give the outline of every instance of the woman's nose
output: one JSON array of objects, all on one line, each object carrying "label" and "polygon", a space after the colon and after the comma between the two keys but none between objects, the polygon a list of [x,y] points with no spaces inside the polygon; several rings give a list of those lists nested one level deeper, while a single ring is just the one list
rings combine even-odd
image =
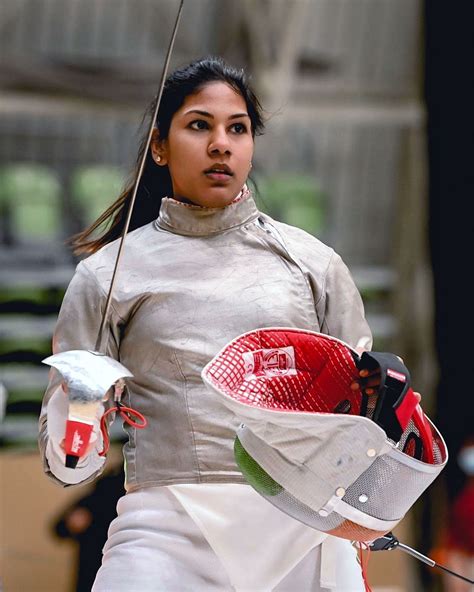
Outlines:
[{"label": "woman's nose", "polygon": [[217,128],[213,132],[208,148],[210,154],[230,154],[230,144],[228,136],[225,129]]}]

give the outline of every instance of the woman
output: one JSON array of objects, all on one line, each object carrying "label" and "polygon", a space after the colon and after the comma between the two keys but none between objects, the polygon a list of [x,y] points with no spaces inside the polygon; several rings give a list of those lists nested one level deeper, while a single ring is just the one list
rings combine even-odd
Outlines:
[{"label": "woman", "polygon": [[[132,221],[133,232],[128,235],[113,300],[107,354],[120,360],[131,372],[125,402],[145,415],[149,426],[142,431],[127,427],[129,440],[124,448],[127,494],[118,502],[118,518],[113,522],[93,591],[282,591],[331,590],[354,592],[365,589],[351,543],[315,531],[274,509],[246,484],[235,464],[232,446],[238,420],[206,391],[200,376],[202,368],[225,344],[243,332],[266,326],[295,327],[328,333],[361,350],[371,347],[371,335],[364,317],[361,298],[344,263],[334,251],[300,229],[282,224],[259,212],[246,185],[254,149],[254,138],[264,130],[261,108],[244,75],[217,58],[207,58],[173,72],[166,83]],[[55,352],[76,349],[93,349],[116,254],[130,189],[88,230],[76,240],[76,251],[91,254],[79,264],[64,299],[53,342]],[[72,484],[92,479],[102,469],[100,430],[93,450],[72,469],[65,467],[61,444],[68,405],[57,376],[53,377],[46,393],[40,421],[40,444],[48,473],[61,483]],[[90,236],[105,220],[113,220],[110,229],[97,239]]]}]

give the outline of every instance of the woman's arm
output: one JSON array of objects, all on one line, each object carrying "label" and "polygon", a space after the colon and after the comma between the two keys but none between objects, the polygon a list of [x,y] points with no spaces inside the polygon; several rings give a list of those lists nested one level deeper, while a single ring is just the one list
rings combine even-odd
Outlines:
[{"label": "woman's arm", "polygon": [[[102,449],[102,440],[99,427],[100,416],[104,409],[100,409],[95,422],[92,440],[95,444],[89,454],[79,460],[77,467],[73,469],[65,467],[65,455],[62,447],[68,411],[68,399],[61,386],[62,376],[53,368],[50,372],[50,380],[44,396],[39,422],[39,446],[43,461],[44,470],[51,479],[63,485],[71,485],[92,481],[102,470],[106,459],[97,453]],[[85,262],[81,262],[78,266],[64,297],[53,338],[53,354],[77,349],[94,350],[106,296],[93,274],[88,268]],[[106,354],[116,359],[118,355],[118,331],[113,329],[118,325],[112,321]]]}]

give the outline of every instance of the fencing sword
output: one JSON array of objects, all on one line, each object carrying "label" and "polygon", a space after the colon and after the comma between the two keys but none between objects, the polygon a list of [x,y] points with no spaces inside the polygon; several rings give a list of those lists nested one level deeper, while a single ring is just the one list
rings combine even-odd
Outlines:
[{"label": "fencing sword", "polygon": [[42,362],[55,368],[61,374],[69,400],[69,406],[64,445],[66,456],[66,467],[75,468],[80,457],[87,453],[94,424],[107,392],[114,384],[114,401],[122,417],[127,421],[127,414],[131,412],[143,420],[142,424],[132,423],[135,427],[145,427],[146,419],[137,412],[123,406],[120,402],[125,383],[123,379],[134,375],[119,362],[105,354],[104,333],[108,326],[112,299],[116,278],[124,247],[125,238],[128,231],[137,194],[161,101],[164,86],[183,7],[184,0],[180,0],[174,26],[165,59],[155,106],[152,116],[146,142],[137,173],[119,245],[104,309],[102,315],[94,350],[72,350],[48,356]]},{"label": "fencing sword", "polygon": [[394,549],[398,549],[408,554],[429,566],[433,568],[438,568],[453,576],[458,578],[470,584],[474,584],[474,580],[466,577],[440,564],[409,546],[401,542],[390,532],[385,535],[375,540],[368,544],[369,551],[389,551]]}]

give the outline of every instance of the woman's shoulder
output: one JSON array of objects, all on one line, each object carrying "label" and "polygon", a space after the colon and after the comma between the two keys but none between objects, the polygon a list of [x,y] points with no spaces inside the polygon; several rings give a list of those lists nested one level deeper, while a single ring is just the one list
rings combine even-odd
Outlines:
[{"label": "woman's shoulder", "polygon": [[288,247],[303,257],[308,256],[312,258],[316,257],[320,259],[328,262],[336,255],[334,249],[310,233],[298,227],[290,225],[286,223],[278,221],[265,214],[263,216],[264,220],[274,226],[281,235]]},{"label": "woman's shoulder", "polygon": [[[124,259],[139,258],[145,256],[148,248],[156,243],[158,233],[156,233],[155,222],[153,221],[130,232],[126,236],[122,252]],[[121,237],[99,248],[99,250],[83,259],[80,264],[90,271],[95,272],[101,269],[109,269],[114,267],[120,245]]]},{"label": "woman's shoulder", "polygon": [[[116,293],[120,292],[120,288],[130,289],[130,277],[134,277],[136,286],[140,285],[140,277],[148,273],[152,262],[160,259],[156,252],[157,244],[160,239],[159,234],[154,227],[153,221],[127,234],[123,247],[117,278]],[[105,245],[97,251],[82,259],[78,264],[73,278],[76,286],[89,286],[107,294],[116,262],[121,239],[119,238]]]}]

